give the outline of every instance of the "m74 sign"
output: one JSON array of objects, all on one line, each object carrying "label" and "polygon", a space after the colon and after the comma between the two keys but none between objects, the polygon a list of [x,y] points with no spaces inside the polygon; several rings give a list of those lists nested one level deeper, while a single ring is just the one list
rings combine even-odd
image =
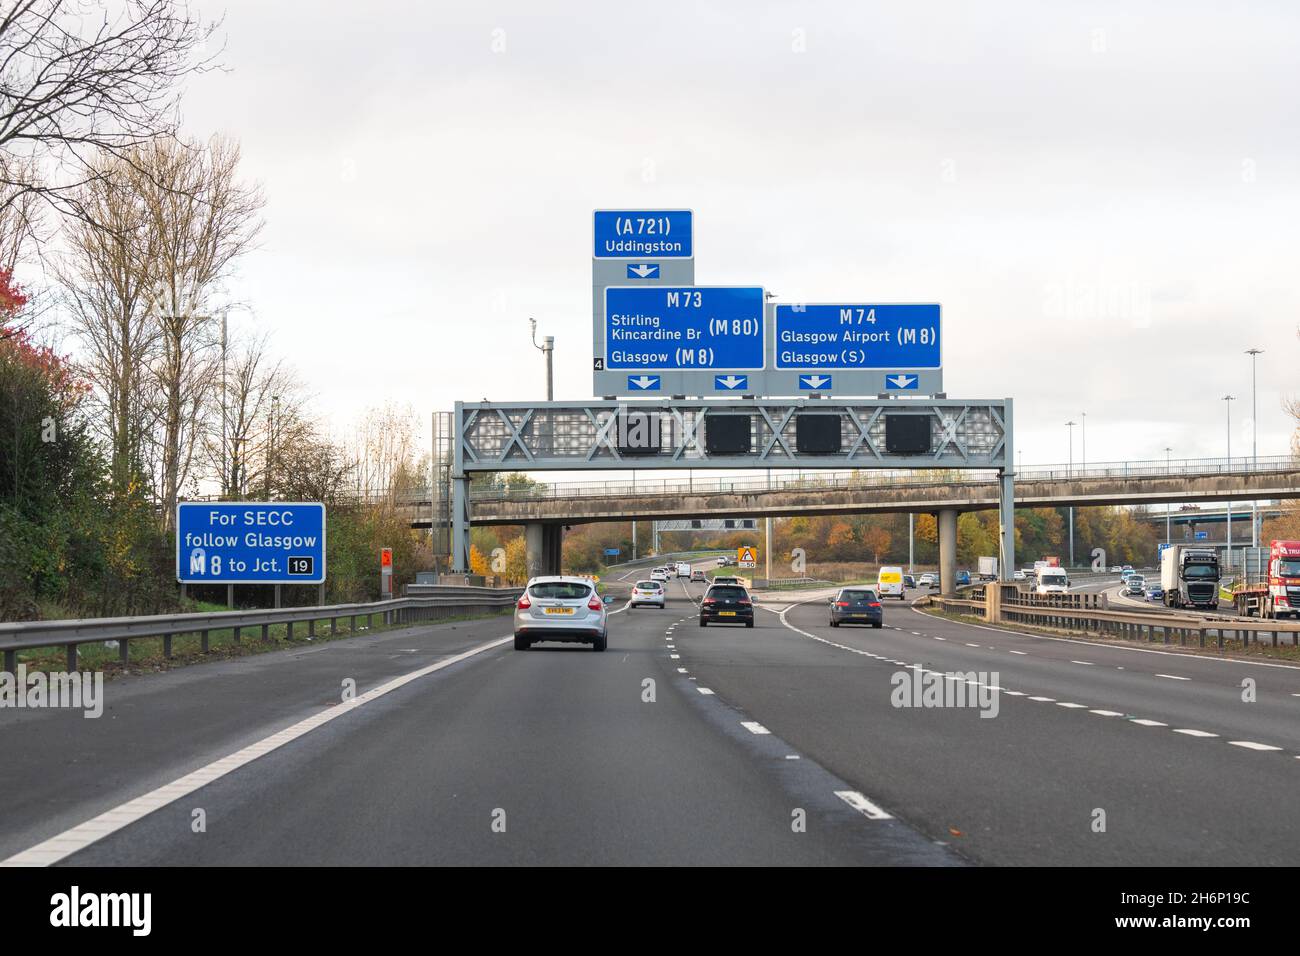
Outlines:
[{"label": "m74 sign", "polygon": [[325,580],[326,562],[325,537],[325,506],[321,503],[187,502],[178,504],[176,570],[179,583],[264,584],[319,584]]}]

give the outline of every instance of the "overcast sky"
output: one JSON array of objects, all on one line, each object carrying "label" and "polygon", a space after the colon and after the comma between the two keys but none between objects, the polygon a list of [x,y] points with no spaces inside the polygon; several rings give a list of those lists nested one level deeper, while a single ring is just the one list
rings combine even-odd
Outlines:
[{"label": "overcast sky", "polygon": [[221,131],[241,139],[245,173],[265,186],[267,227],[260,248],[245,260],[235,290],[314,389],[320,412],[341,429],[367,406],[394,399],[427,414],[459,400],[544,398],[543,358],[528,344],[528,316],[556,338],[556,397],[591,398],[591,211],[598,207],[695,209],[696,282],[761,284],[787,301],[942,302],[946,388],[951,397],[1015,399],[1016,441],[1026,465],[1067,459],[1067,421],[1087,413],[1087,460],[1224,455],[1227,435],[1223,394],[1233,393],[1233,453],[1250,449],[1250,345],[1268,350],[1259,360],[1259,454],[1284,454],[1292,427],[1281,406],[1296,391],[1300,206],[1300,100],[1296,94],[1300,7],[1286,3],[673,3],[335,3],[231,0],[225,18],[227,72],[192,80],[185,101],[185,127],[196,136]]}]

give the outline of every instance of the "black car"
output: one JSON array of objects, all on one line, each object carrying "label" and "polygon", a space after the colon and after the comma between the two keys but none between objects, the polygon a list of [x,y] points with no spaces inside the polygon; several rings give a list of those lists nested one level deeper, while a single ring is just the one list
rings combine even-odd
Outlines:
[{"label": "black car", "polygon": [[843,623],[869,624],[876,628],[883,628],[883,613],[882,604],[877,593],[873,590],[865,588],[845,588],[840,591],[830,603],[830,626],[837,627]]},{"label": "black car", "polygon": [[704,628],[709,623],[744,623],[746,627],[754,627],[754,611],[752,601],[748,592],[743,586],[730,584],[722,585],[715,584],[709,588],[701,603],[699,625]]}]

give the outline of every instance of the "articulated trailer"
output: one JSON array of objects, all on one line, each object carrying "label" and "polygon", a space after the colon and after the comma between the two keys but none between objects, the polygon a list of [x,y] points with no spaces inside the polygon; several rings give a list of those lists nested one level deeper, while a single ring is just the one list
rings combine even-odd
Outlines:
[{"label": "articulated trailer", "polygon": [[1268,549],[1247,549],[1259,553],[1255,561],[1248,560],[1254,554],[1248,554],[1243,579],[1233,588],[1233,604],[1238,613],[1244,616],[1256,616],[1273,619],[1292,616],[1300,618],[1300,541],[1273,540]]}]

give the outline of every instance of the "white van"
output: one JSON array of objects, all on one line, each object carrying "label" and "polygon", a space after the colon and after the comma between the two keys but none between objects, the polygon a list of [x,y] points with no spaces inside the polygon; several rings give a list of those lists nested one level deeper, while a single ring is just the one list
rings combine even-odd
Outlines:
[{"label": "white van", "polygon": [[1043,567],[1038,570],[1035,590],[1038,594],[1061,593],[1067,593],[1070,584],[1066,570],[1058,567]]},{"label": "white van", "polygon": [[901,600],[905,600],[903,576],[903,569],[899,567],[881,567],[878,573],[877,592],[882,599],[886,597],[896,597]]}]

